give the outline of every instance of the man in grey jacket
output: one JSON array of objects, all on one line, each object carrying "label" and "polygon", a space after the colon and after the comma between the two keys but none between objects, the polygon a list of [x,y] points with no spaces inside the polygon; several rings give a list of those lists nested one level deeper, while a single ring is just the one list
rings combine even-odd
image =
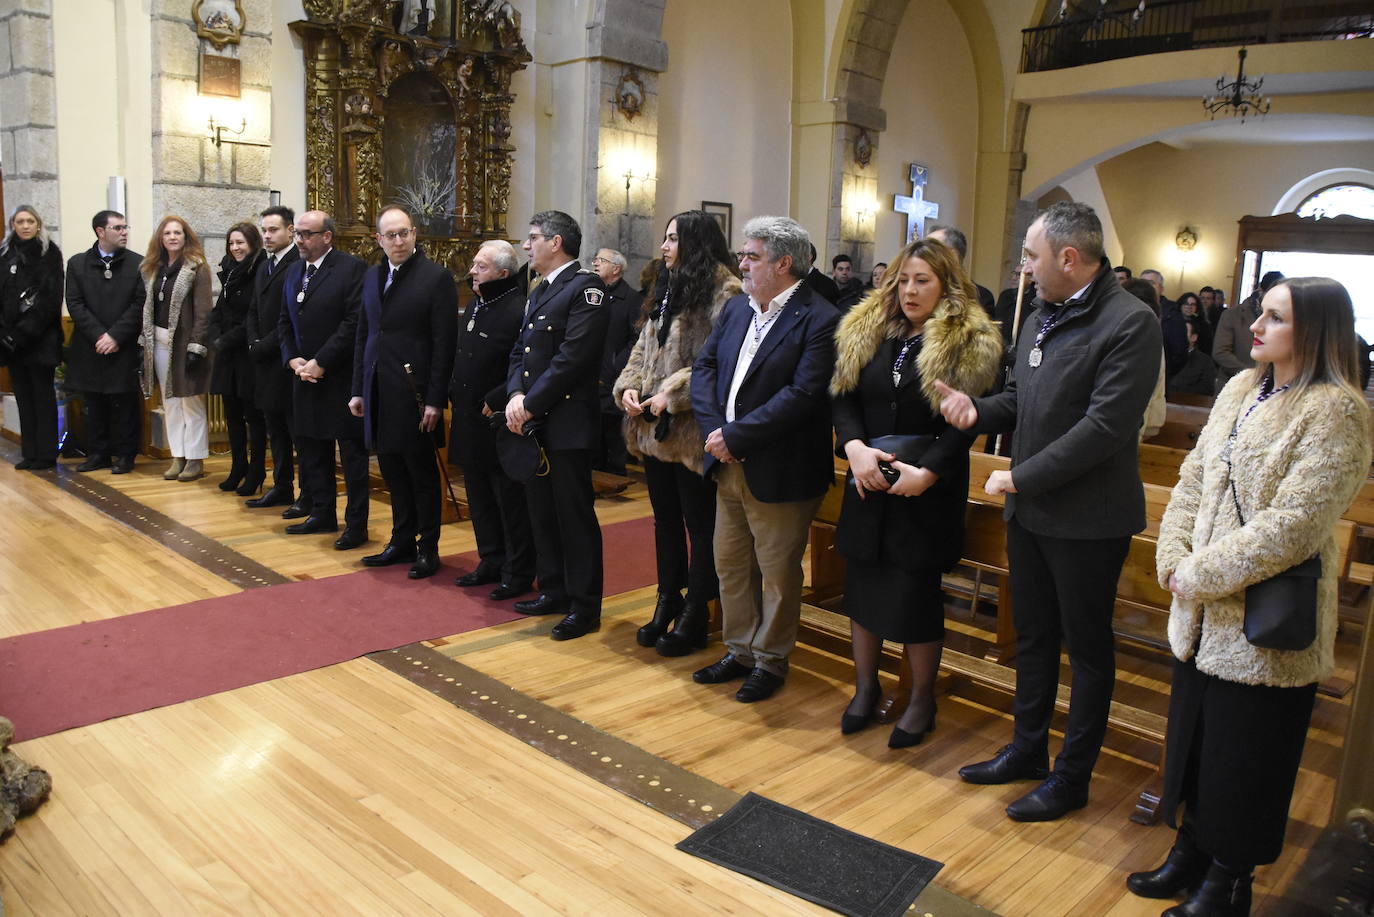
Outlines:
[{"label": "man in grey jacket", "polygon": [[[1013,741],[990,760],[961,768],[960,777],[974,784],[1000,784],[1023,779],[1043,779],[1042,784],[1006,808],[1010,818],[1022,821],[1053,820],[1088,803],[1088,785],[1105,733],[1115,674],[1112,622],[1117,582],[1133,536],[1145,527],[1145,503],[1138,465],[1137,440],[1142,418],[1159,373],[1162,344],[1160,327],[1149,307],[1122,289],[1104,257],[1101,224],[1092,207],[1060,202],[1041,214],[1028,230],[1024,246],[1026,263],[1038,288],[1037,310],[1023,323],[1009,383],[1001,393],[977,400],[940,384],[942,413],[953,426],[982,433],[1014,431],[1011,470],[993,472],[985,487],[989,494],[1004,494],[1008,552],[1018,652]],[[1061,641],[1067,644],[1074,678],[1065,739],[1051,774],[1048,770],[1048,732],[1057,694]]]}]

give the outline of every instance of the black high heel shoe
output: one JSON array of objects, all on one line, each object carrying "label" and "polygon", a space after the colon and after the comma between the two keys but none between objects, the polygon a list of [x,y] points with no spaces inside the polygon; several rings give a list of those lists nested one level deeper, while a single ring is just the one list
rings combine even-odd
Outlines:
[{"label": "black high heel shoe", "polygon": [[865,713],[857,714],[846,712],[842,714],[840,725],[842,735],[850,735],[862,730],[869,726],[872,722],[878,706],[882,699],[881,684],[875,681],[874,686],[875,697]]},{"label": "black high heel shoe", "polygon": [[239,487],[243,480],[247,470],[236,466],[231,468],[230,472],[227,478],[218,484],[218,489],[225,492],[234,491]]},{"label": "black high heel shoe", "polygon": [[241,497],[250,497],[259,493],[262,489],[265,479],[265,473],[260,475],[256,474],[250,472],[241,485],[240,484],[234,492]]},{"label": "black high heel shoe", "polygon": [[888,747],[894,749],[912,747],[920,744],[928,733],[935,731],[937,707],[933,701],[930,718],[924,728],[915,732],[908,732],[899,726],[894,726],[888,742]]}]

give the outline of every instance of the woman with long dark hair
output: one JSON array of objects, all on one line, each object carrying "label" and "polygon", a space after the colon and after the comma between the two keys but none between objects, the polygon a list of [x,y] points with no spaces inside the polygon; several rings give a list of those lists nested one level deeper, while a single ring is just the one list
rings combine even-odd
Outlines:
[{"label": "woman with long dark hair", "polygon": [[188,223],[172,214],[161,219],[140,266],[146,289],[142,339],[144,354],[143,394],[149,398],[154,378],[160,388],[167,445],[174,458],[163,479],[191,482],[204,474],[203,461],[208,455],[208,433],[205,395],[210,379],[209,321],[212,308],[211,277],[200,240]]},{"label": "woman with long dark hair", "polygon": [[690,382],[693,363],[724,303],[742,290],[720,223],[701,210],[678,213],[668,222],[662,247],[663,267],[645,307],[648,313],[628,361],[612,389],[615,400],[627,414],[623,427],[629,451],[643,462],[654,518],[659,590],[652,620],[638,630],[637,639],[641,646],[655,646],[662,656],[680,656],[705,647],[709,614],[706,606],[719,592],[712,545],[715,520],[715,484],[703,477],[703,437],[690,406]]},{"label": "woman with long dark hair", "polygon": [[856,692],[840,721],[845,735],[868,726],[880,697],[878,664],[884,639],[901,643],[913,676],[910,700],[891,733],[889,747],[917,745],[935,725],[935,682],[943,647],[945,613],[940,576],[961,557],[972,436],[949,425],[940,413],[937,380],[963,391],[983,393],[995,383],[1002,353],[1001,334],[978,303],[977,291],[954,250],[938,240],[920,239],[907,245],[886,271],[878,286],[841,320],[836,333],[836,366],[831,386],[837,453],[849,460],[851,473],[844,494],[835,547],[847,562],[845,612],[850,616]]},{"label": "woman with long dark hair", "polygon": [[0,363],[9,369],[20,418],[22,458],[15,464],[19,469],[40,470],[54,468],[58,452],[57,411],[54,383],[55,369],[62,359],[61,313],[64,277],[62,255],[57,245],[52,243],[37,212],[28,205],[19,205],[9,219],[9,229],[0,248]]},{"label": "woman with long dark hair", "polygon": [[[1328,277],[1281,280],[1264,294],[1260,314],[1250,327],[1254,367],[1234,375],[1218,396],[1196,446],[1185,459],[1160,527],[1156,554],[1158,578],[1174,595],[1167,629],[1175,661],[1170,698],[1162,812],[1179,833],[1165,863],[1153,871],[1131,874],[1127,887],[1142,897],[1166,898],[1189,893],[1188,901],[1163,912],[1169,917],[1226,917],[1249,914],[1253,868],[1275,861],[1282,849],[1289,808],[1319,681],[1331,672],[1337,621],[1337,549],[1332,530],[1367,476],[1370,460],[1370,410],[1359,387],[1353,307],[1345,287]],[[1274,606],[1287,633],[1262,633],[1263,591],[1284,583],[1274,578],[1302,564],[1308,576],[1302,588]]]},{"label": "woman with long dark hair", "polygon": [[220,264],[221,293],[210,317],[209,339],[216,357],[209,391],[222,397],[231,454],[231,467],[228,477],[218,485],[221,491],[235,491],[240,496],[251,496],[260,489],[265,478],[266,425],[264,416],[254,403],[254,371],[248,352],[245,323],[248,311],[252,306],[256,269],[263,259],[261,237],[257,228],[249,221],[233,225],[226,235],[226,253]]}]

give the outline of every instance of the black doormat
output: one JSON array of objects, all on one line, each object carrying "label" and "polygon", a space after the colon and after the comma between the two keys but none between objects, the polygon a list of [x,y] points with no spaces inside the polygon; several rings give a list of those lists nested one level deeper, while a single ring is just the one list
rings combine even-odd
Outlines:
[{"label": "black doormat", "polygon": [[824,907],[854,917],[888,917],[903,914],[944,864],[865,837],[751,792],[716,821],[700,829],[678,844],[676,848],[759,880]]}]

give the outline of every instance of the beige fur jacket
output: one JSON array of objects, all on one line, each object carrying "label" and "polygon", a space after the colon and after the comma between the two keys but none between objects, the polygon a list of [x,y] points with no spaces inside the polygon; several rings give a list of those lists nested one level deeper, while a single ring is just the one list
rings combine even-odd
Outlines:
[{"label": "beige fur jacket", "polygon": [[[168,328],[172,336],[169,365],[164,397],[186,397],[204,394],[208,391],[212,370],[213,354],[208,350],[209,320],[213,306],[210,269],[204,262],[193,262],[188,259],[184,261],[168,293],[169,305]],[[140,342],[143,348],[143,368],[142,385],[145,398],[150,396],[155,381],[154,366],[154,350],[157,273],[156,269],[142,273],[146,292],[143,314],[143,325]],[[203,358],[194,370],[188,369],[186,357],[188,352],[198,354]]]},{"label": "beige fur jacket", "polygon": [[661,442],[654,438],[655,424],[637,417],[624,417],[623,430],[629,451],[639,459],[647,456],[666,462],[676,462],[702,473],[704,432],[700,431],[691,408],[690,383],[693,363],[699,350],[709,336],[716,318],[727,300],[743,291],[740,281],[723,265],[717,269],[715,293],[709,310],[695,310],[675,315],[664,345],[660,347],[658,337],[662,319],[646,319],[625,367],[615,382],[613,393],[615,404],[623,410],[621,399],[624,390],[635,389],[641,402],[661,392],[668,395],[668,410],[672,417],[668,437]]},{"label": "beige fur jacket", "polygon": [[[1199,671],[1237,683],[1289,687],[1314,683],[1331,672],[1336,624],[1337,551],[1332,529],[1369,473],[1371,413],[1365,402],[1334,385],[1314,384],[1289,405],[1281,395],[1260,404],[1242,424],[1232,448],[1231,464],[1245,525],[1241,526],[1229,486],[1228,466],[1222,451],[1233,427],[1257,398],[1260,383],[1254,370],[1238,373],[1219,394],[1195,449],[1185,459],[1160,527],[1156,558],[1159,581],[1166,589],[1171,572],[1186,597],[1174,596],[1168,627],[1172,652],[1183,661],[1194,654]],[[1250,645],[1243,633],[1244,589],[1308,558],[1320,549],[1323,573],[1318,588],[1317,639],[1303,651],[1268,650]]]}]

